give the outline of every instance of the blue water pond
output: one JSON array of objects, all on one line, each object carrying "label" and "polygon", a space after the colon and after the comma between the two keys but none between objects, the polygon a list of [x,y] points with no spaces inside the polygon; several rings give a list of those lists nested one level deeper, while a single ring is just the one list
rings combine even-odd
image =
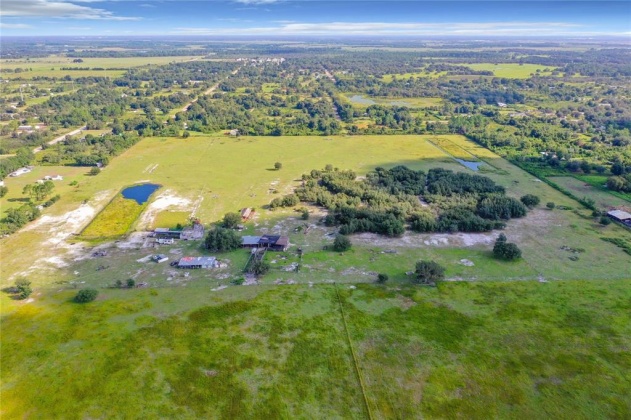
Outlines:
[{"label": "blue water pond", "polygon": [[160,188],[160,185],[148,183],[146,184],[142,184],[136,185],[126,188],[122,192],[122,194],[125,199],[132,199],[136,201],[140,205],[144,204],[156,190]]},{"label": "blue water pond", "polygon": [[461,160],[463,159],[453,158],[457,161],[464,166],[474,171],[479,171],[480,166],[484,166],[484,162],[476,162]]}]

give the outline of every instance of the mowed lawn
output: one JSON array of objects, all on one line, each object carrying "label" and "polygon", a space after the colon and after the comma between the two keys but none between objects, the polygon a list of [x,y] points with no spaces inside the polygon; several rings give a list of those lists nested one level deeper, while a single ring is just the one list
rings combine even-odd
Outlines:
[{"label": "mowed lawn", "polygon": [[19,307],[3,319],[2,418],[256,418],[368,419],[413,418],[537,418],[622,419],[630,417],[631,371],[631,282],[577,282],[445,283],[436,288],[408,286],[347,285],[285,286],[240,286],[217,292],[195,286],[152,290],[104,290],[94,303],[81,305],[70,302],[73,291],[64,291]]}]

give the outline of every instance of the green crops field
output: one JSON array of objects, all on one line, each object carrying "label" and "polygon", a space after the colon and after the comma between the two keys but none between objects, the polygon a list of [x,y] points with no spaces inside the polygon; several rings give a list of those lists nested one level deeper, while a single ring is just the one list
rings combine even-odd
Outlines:
[{"label": "green crops field", "polygon": [[630,418],[631,371],[631,282],[578,282],[448,283],[432,289],[405,285],[388,286],[358,285],[355,290],[343,285],[295,286],[240,286],[214,293],[201,286],[147,290],[103,290],[97,301],[86,305],[71,303],[72,291],[57,292],[30,304],[21,304],[3,318],[2,418],[274,418],[362,419],[413,418],[542,418],[619,419]]}]

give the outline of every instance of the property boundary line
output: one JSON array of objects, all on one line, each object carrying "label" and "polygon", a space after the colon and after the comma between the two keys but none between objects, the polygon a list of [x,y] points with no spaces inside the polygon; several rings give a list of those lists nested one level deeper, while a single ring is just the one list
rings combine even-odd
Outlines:
[{"label": "property boundary line", "polygon": [[350,335],[347,323],[345,318],[345,314],[342,303],[341,298],[339,294],[338,288],[335,282],[334,285],[343,323],[347,338],[354,364],[355,369],[359,382],[369,419],[373,420],[374,418],[372,413],[370,407],[366,393],[366,389],[359,365],[357,359]]}]

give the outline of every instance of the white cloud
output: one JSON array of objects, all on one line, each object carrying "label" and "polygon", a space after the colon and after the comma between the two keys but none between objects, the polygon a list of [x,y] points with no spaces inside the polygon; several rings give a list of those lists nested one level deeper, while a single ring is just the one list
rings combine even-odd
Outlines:
[{"label": "white cloud", "polygon": [[29,29],[33,27],[31,25],[23,24],[16,24],[6,23],[0,22],[0,28],[5,29]]},{"label": "white cloud", "polygon": [[473,23],[469,22],[437,23],[423,23],[419,22],[399,23],[377,22],[336,22],[314,23],[284,22],[278,21],[274,26],[262,27],[216,28],[176,28],[171,32],[175,34],[190,35],[343,35],[424,36],[444,36],[448,35],[469,36],[545,36],[582,35],[622,35],[624,34],[595,32],[577,24],[562,22],[485,22]]},{"label": "white cloud", "polygon": [[[0,16],[37,17],[68,18],[75,19],[98,20],[137,20],[139,18],[118,16],[107,10],[90,7],[67,2],[62,0],[58,1],[44,0],[3,0],[0,12]],[[92,1],[87,0],[83,0],[84,3]]]}]

